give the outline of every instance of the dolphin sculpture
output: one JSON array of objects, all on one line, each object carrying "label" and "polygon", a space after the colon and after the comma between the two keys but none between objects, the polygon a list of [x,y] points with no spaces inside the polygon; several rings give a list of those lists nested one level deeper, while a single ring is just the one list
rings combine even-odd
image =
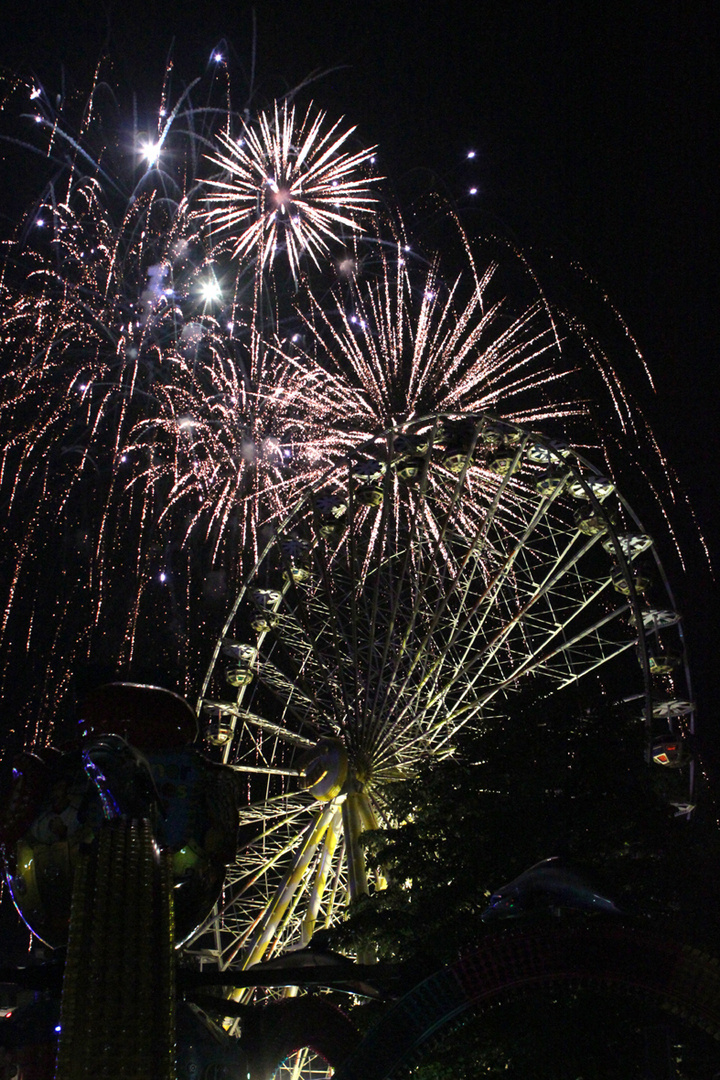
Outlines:
[{"label": "dolphin sculpture", "polygon": [[609,914],[621,914],[620,909],[609,899],[599,894],[577,873],[566,866],[556,857],[551,857],[536,864],[491,895],[488,907],[480,914],[483,921],[514,918],[538,911],[564,908],[590,912],[601,912]]}]

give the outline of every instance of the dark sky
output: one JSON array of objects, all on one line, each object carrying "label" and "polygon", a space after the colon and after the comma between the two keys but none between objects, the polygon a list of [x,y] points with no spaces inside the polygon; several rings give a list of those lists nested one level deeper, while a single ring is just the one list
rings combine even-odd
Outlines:
[{"label": "dark sky", "polygon": [[[425,0],[327,4],[318,0],[257,0],[256,91],[267,98],[314,73],[334,68],[313,89],[318,103],[358,124],[362,142],[379,144],[382,168],[400,192],[434,182],[462,201],[471,181],[480,189],[470,218],[481,229],[497,228],[529,250],[583,265],[602,285],[625,318],[655,377],[658,395],[649,407],[660,442],[679,474],[720,565],[720,514],[717,509],[720,442],[715,405],[720,387],[717,334],[718,154],[720,88],[716,74],[720,17],[714,3],[673,3],[429,2]],[[241,2],[60,3],[10,2],[4,10],[0,62],[16,71],[33,71],[49,86],[58,85],[63,64],[70,82],[85,86],[104,46],[114,57],[117,77],[154,102],[171,44],[178,75],[189,80],[202,71],[214,46],[224,40],[239,70],[250,71],[253,48],[252,5]],[[688,553],[688,571],[668,567],[686,619],[704,736],[714,742],[720,678],[716,673],[720,642],[717,613],[718,591],[702,563],[689,518],[680,513],[676,524]],[[645,493],[641,477],[629,497],[639,511]],[[464,157],[469,147],[478,151],[472,173]]]}]

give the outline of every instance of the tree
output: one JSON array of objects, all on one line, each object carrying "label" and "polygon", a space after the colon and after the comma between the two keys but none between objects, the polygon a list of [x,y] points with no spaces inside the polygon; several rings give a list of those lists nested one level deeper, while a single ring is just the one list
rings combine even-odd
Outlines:
[{"label": "tree", "polygon": [[[480,920],[492,892],[541,859],[557,855],[582,869],[621,909],[625,918],[647,921],[720,956],[719,884],[714,870],[720,850],[717,826],[709,799],[692,821],[673,817],[664,798],[667,777],[643,764],[643,729],[626,705],[597,704],[558,712],[525,697],[498,730],[466,734],[454,759],[429,766],[393,791],[392,810],[395,822],[368,837],[369,857],[384,867],[389,886],[357,905],[340,933],[341,942],[375,946],[382,959],[417,959],[429,969],[450,961],[485,934],[503,932],[502,923]],[[433,1052],[417,1074],[430,1080],[482,1076],[557,1078],[660,1077],[706,1080],[720,1064],[717,1043],[638,1001],[624,1001],[577,988],[548,991],[499,1003],[491,1015],[466,1023]],[[558,917],[547,909],[526,916],[532,923]],[[588,917],[580,912],[566,911],[559,917],[570,920]]]}]

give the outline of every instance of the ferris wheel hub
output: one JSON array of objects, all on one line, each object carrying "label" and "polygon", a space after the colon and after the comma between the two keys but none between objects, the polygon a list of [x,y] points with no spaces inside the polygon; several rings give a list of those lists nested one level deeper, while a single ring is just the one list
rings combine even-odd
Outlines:
[{"label": "ferris wheel hub", "polygon": [[302,786],[315,798],[321,801],[331,801],[343,793],[348,776],[349,760],[347,752],[340,741],[335,739],[323,739],[303,756],[298,768]]}]

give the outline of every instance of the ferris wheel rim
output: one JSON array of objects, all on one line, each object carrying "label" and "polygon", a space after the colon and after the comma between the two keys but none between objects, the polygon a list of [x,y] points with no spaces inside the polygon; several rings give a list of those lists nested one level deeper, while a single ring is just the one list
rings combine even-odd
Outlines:
[{"label": "ferris wheel rim", "polygon": [[[335,484],[335,491],[338,487],[338,478],[341,474],[348,489],[346,514],[350,514],[354,523],[360,520],[360,515],[365,515],[364,521],[371,521],[373,513],[382,524],[378,529],[391,528],[392,524],[391,501],[391,493],[400,490],[399,486],[397,462],[393,457],[394,442],[397,436],[412,436],[429,433],[430,448],[423,459],[423,463],[417,467],[415,477],[411,478],[420,501],[424,500],[426,508],[436,489],[432,485],[436,482],[430,476],[431,467],[442,471],[447,503],[448,499],[450,508],[459,511],[461,495],[467,486],[472,486],[479,467],[474,456],[482,424],[497,425],[502,427],[514,437],[505,441],[513,450],[515,463],[522,461],[525,468],[528,446],[532,445],[541,448],[536,451],[536,458],[545,454],[545,465],[549,471],[553,469],[564,470],[566,480],[565,487],[570,476],[575,485],[574,506],[582,505],[603,519],[603,535],[607,538],[615,567],[619,569],[617,578],[630,586],[623,599],[621,592],[618,602],[613,609],[602,614],[610,622],[626,616],[631,616],[634,622],[634,633],[623,646],[622,652],[634,647],[638,650],[639,660],[641,690],[634,696],[643,703],[643,721],[650,732],[658,729],[657,699],[654,695],[652,674],[650,670],[650,659],[648,654],[654,638],[659,638],[660,630],[664,635],[669,627],[658,627],[652,620],[648,623],[644,613],[639,592],[635,591],[633,584],[635,580],[636,559],[644,554],[656,565],[660,568],[660,575],[666,587],[664,594],[667,598],[665,611],[676,615],[674,603],[655,546],[646,543],[647,536],[639,519],[622,495],[616,491],[613,484],[576,448],[568,447],[556,440],[529,430],[521,425],[503,419],[495,413],[489,411],[481,414],[474,413],[470,418],[468,414],[447,412],[427,417],[413,419],[404,424],[389,428],[385,432],[358,446],[357,450],[347,458],[343,466],[329,467],[324,476],[314,481],[309,487],[307,492],[283,518],[267,541],[251,572],[246,578],[236,598],[215,649],[211,663],[202,690],[198,704],[200,709],[205,710],[217,706],[223,707],[231,718],[232,730],[229,741],[223,752],[226,759],[230,757],[236,730],[239,724],[245,730],[251,728],[274,740],[272,751],[266,747],[269,756],[282,751],[277,749],[283,741],[282,725],[285,724],[284,742],[295,742],[295,752],[299,754],[305,751],[312,758],[313,750],[317,754],[319,745],[333,736],[333,731],[325,727],[318,734],[313,727],[314,722],[309,710],[306,715],[302,712],[308,708],[304,698],[306,687],[316,685],[321,667],[313,668],[315,653],[319,654],[320,646],[307,646],[302,660],[297,663],[293,685],[286,684],[282,689],[283,664],[287,662],[281,654],[284,647],[283,634],[287,635],[291,644],[301,640],[303,632],[309,635],[316,619],[321,629],[333,628],[331,635],[337,663],[339,684],[350,686],[352,682],[352,676],[345,674],[341,669],[347,658],[337,646],[342,637],[337,627],[345,627],[345,616],[341,614],[339,575],[337,564],[333,564],[333,572],[337,577],[331,581],[329,568],[325,564],[319,576],[325,575],[325,586],[332,598],[322,610],[317,597],[320,586],[310,586],[302,579],[300,562],[303,555],[302,544],[298,547],[293,548],[291,553],[282,555],[279,562],[276,558],[275,572],[285,571],[285,579],[271,582],[265,571],[273,553],[278,551],[283,538],[298,540],[306,540],[310,535],[310,561],[318,561],[317,552],[326,550],[325,540],[311,537],[311,527],[313,522],[318,523],[315,502],[320,492]],[[350,811],[346,809],[355,799],[353,812],[362,825],[360,805],[355,795],[347,786],[346,780],[341,782],[339,790],[335,791],[331,783],[328,789],[331,793],[328,799],[318,798],[313,801],[313,785],[317,780],[309,782],[307,773],[308,765],[304,765],[305,775],[299,767],[294,773],[285,765],[275,772],[271,771],[274,766],[268,761],[256,766],[258,776],[263,771],[269,783],[273,777],[282,778],[283,782],[294,776],[302,781],[305,786],[304,790],[291,792],[289,788],[282,794],[276,796],[276,807],[287,806],[288,816],[286,824],[300,818],[305,814],[310,822],[310,832],[314,837],[313,828],[318,834],[314,849],[319,864],[329,836],[334,838],[330,845],[336,851],[341,849],[344,856],[352,865],[353,851],[357,837],[353,840],[350,828],[344,820],[351,816]],[[232,629],[244,604],[248,611],[259,611],[266,614],[267,628],[258,631],[254,638],[262,674],[255,671],[255,689],[249,689],[250,683],[238,686],[235,703],[219,703],[216,697],[208,694],[209,687],[217,673],[217,666],[221,662],[223,643],[231,639]],[[427,581],[431,583],[432,574],[436,572],[431,560],[427,558],[427,551],[434,551],[435,555],[451,549],[453,544],[458,545],[464,538],[462,528],[459,532],[450,528],[450,513],[440,529],[433,534],[431,516],[421,522],[413,532],[415,526],[408,524],[406,533],[408,540],[407,549],[382,559],[378,555],[375,561],[366,564],[364,583],[369,583],[374,590],[376,608],[371,609],[377,614],[377,604],[382,605],[381,595],[383,583],[391,579],[394,568],[404,582],[408,575],[407,567],[413,557],[418,560],[417,565],[423,565]],[[545,570],[547,580],[544,587],[542,581],[535,589],[538,598],[543,595],[543,587],[548,595],[555,589],[560,596],[563,591],[557,587],[565,572],[569,573],[573,558],[578,566],[594,551],[596,555],[601,550],[597,536],[586,538],[587,542],[578,539],[580,532],[576,530],[577,536],[567,542],[566,549],[557,548],[553,553],[554,562],[549,570]],[[475,425],[474,437],[466,451],[464,461],[457,473],[444,468],[443,462],[433,456],[437,447],[443,448],[437,437],[443,424],[469,420]],[[523,542],[518,545],[518,550],[522,550],[524,546],[540,527],[540,523],[547,522],[551,509],[555,506],[554,512],[566,513],[569,499],[564,488],[558,488],[539,495],[539,502],[533,505],[543,508],[537,512],[537,520],[531,515],[523,519],[525,531]],[[496,511],[511,484],[521,485],[521,481],[515,479],[514,469],[508,468],[508,472],[496,479],[488,478],[494,486],[489,504],[492,510],[486,510],[488,521],[483,525],[484,531],[483,536],[491,550],[492,546],[488,539],[491,533]],[[262,690],[271,684],[274,678],[276,682],[275,691],[285,693],[287,698],[283,706],[280,719],[274,718],[270,723],[260,715],[263,710],[253,707],[259,684]],[[381,658],[387,661],[392,651],[391,680],[396,678],[398,686],[415,691],[411,676],[403,673],[401,680],[398,672],[404,672],[401,661],[396,658],[396,645],[391,643],[391,636],[388,630],[382,642]],[[431,642],[441,622],[439,617],[433,623],[433,615],[421,605],[420,600],[414,600],[410,618],[415,618],[419,625],[422,621],[426,641]],[[476,640],[469,629],[470,619],[464,619],[463,610],[464,599],[458,599],[459,616],[456,612],[452,630],[446,630],[453,648],[458,648],[463,633],[467,632],[471,643]],[[589,632],[599,635],[602,631],[601,620],[596,620],[598,625],[591,624],[591,631],[584,631],[579,623],[576,643],[571,638],[564,640],[560,635],[556,635],[555,643],[558,655],[565,653],[574,645],[578,645],[578,655],[583,641]],[[358,553],[360,541],[359,525],[356,531],[351,530],[351,535],[344,541],[346,554],[342,557],[346,558],[348,566],[353,567],[364,565]],[[498,594],[505,588],[509,573],[508,568],[503,565],[504,578],[500,573],[487,585],[485,605],[481,610],[486,621],[490,620],[490,606],[494,588]],[[379,504],[369,507],[358,500],[362,482],[369,477],[368,486],[373,483],[378,484],[383,492]],[[472,546],[461,555],[450,554],[456,561],[460,578],[464,572],[469,576],[469,580],[473,581],[472,561],[478,557]],[[577,570],[577,594],[586,598],[588,606],[597,602],[597,597],[591,586],[590,578],[584,579]],[[274,834],[281,833],[284,826],[279,813],[274,816],[270,815],[266,824],[259,832],[260,844],[264,843],[267,838],[265,830],[273,830]],[[353,614],[348,623],[357,626],[358,613],[361,613],[362,602],[358,599],[351,588],[345,595],[347,603]],[[223,918],[232,907],[238,891],[245,889],[245,884],[236,878],[228,888],[229,900],[217,918]],[[302,877],[302,861],[299,855],[291,855],[295,848],[288,844],[285,853],[291,861],[290,869],[286,874]],[[388,620],[388,626],[403,613],[399,599],[395,597],[392,605],[382,608],[382,617]],[[382,812],[382,800],[377,801],[378,795],[370,786],[366,792],[360,791],[358,795],[364,794],[375,817]],[[259,798],[257,807],[249,803],[245,816],[240,818],[243,824],[257,812],[261,813],[269,809],[272,803],[264,798]],[[445,605],[442,611],[448,613],[454,595],[460,597],[461,585],[449,583],[447,593],[440,603]],[[378,479],[371,476],[372,468],[368,467],[364,475],[358,472],[358,466],[365,462],[378,460],[384,466]],[[294,899],[294,903],[301,906],[301,900],[303,896],[307,899],[315,895],[318,878],[316,873],[311,884],[304,886],[304,890]],[[619,512],[624,521],[624,526],[616,525],[608,508],[608,498],[610,494],[619,505]],[[612,579],[610,573],[597,588],[597,595],[610,596],[612,588]],[[217,962],[231,965],[236,963],[239,949],[230,957],[227,951],[217,954]],[[339,871],[330,869],[328,875],[335,874],[333,888],[347,891],[347,886]],[[484,705],[507,689],[498,684],[485,691],[487,695]],[[531,498],[528,487],[523,488],[519,486],[524,500],[522,512],[528,515]],[[260,604],[257,597],[253,598],[253,590],[263,590],[271,594],[267,607],[264,607],[265,597]],[[374,706],[369,706],[370,713],[385,692],[378,680],[374,690]],[[507,644],[508,633],[504,638],[499,633],[493,647],[496,653]],[[357,656],[358,645],[350,630],[347,636],[351,646],[350,657]],[[247,878],[261,871],[259,865],[262,860],[260,857],[252,867],[248,863]],[[468,700],[467,710],[470,714],[475,706],[470,699],[475,683],[471,683],[466,689]],[[548,649],[542,659],[547,669],[551,670],[552,655]],[[541,466],[530,461],[531,476],[538,477]],[[690,704],[692,702],[688,675],[684,697]],[[528,664],[527,670],[531,675],[540,664],[534,661]],[[682,631],[678,616],[676,621],[668,626],[677,626],[682,645]],[[683,646],[682,653],[683,669],[687,677],[687,660]],[[431,684],[434,677],[428,666],[425,674],[427,682]],[[685,722],[688,728],[692,727],[693,708],[686,714],[690,720]],[[443,695],[439,683],[436,692],[436,706]],[[254,953],[250,962],[258,962],[263,956],[261,951],[256,958]],[[582,675],[590,673],[593,669],[588,662],[587,670],[583,670]],[[525,612],[522,616],[530,626],[531,619]],[[538,600],[536,597],[527,607],[528,612]],[[370,491],[366,498],[377,498],[377,494]],[[416,544],[422,555],[418,556],[412,544]],[[521,520],[521,510],[515,510],[518,520]],[[310,694],[319,700],[317,689]],[[369,811],[365,806],[363,812],[368,820]],[[258,718],[265,723],[265,731],[258,722]],[[521,556],[514,554],[513,558],[516,563]],[[287,612],[291,613],[294,621],[288,619]],[[273,625],[273,619],[280,620],[280,629],[277,622]],[[674,699],[681,702],[682,698],[669,699],[671,705]],[[466,597],[471,595],[466,584]],[[692,793],[687,800],[689,805],[692,801]],[[357,772],[357,765],[355,761],[352,766]],[[537,493],[533,493],[532,498],[538,498]],[[368,657],[372,650],[366,648]],[[500,552],[503,558],[511,558]],[[411,711],[411,706],[407,705],[407,712]],[[348,752],[353,748],[346,744]],[[278,920],[286,918],[283,913]],[[331,590],[337,590],[337,597]],[[692,786],[692,772],[689,780]],[[567,626],[574,620],[570,618]],[[313,603],[316,603],[315,608],[311,609]],[[313,565],[313,569],[317,571],[317,566]],[[477,667],[479,661],[473,661]],[[424,554],[421,548],[425,545]],[[548,485],[553,481],[550,477]],[[246,764],[248,770],[252,767]],[[257,941],[263,935],[259,934]],[[483,462],[488,460],[486,455]],[[293,560],[298,559],[297,565]],[[262,617],[258,622],[263,623]],[[439,710],[435,715],[440,716]],[[343,782],[346,786],[343,790]]]}]

